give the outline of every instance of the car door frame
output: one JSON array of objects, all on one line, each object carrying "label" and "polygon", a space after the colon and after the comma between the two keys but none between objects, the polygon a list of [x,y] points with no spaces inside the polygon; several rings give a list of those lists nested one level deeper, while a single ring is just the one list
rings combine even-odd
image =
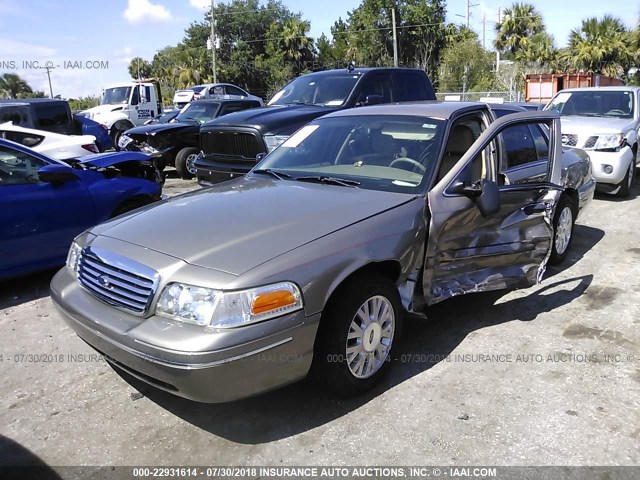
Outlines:
[{"label": "car door frame", "polygon": [[[451,297],[467,293],[526,286],[541,281],[550,254],[553,235],[552,220],[555,206],[563,189],[561,185],[562,153],[560,126],[560,116],[556,111],[530,112],[509,114],[491,123],[458,162],[428,193],[429,232],[424,259],[423,292],[427,304],[431,305]],[[532,123],[546,123],[550,130],[548,178],[543,182],[498,186],[501,196],[517,193],[531,193],[534,197],[536,191],[545,192],[543,196],[530,204],[522,205],[519,212],[527,227],[516,232],[523,240],[534,234],[537,247],[530,250],[523,247],[518,253],[524,263],[512,264],[505,258],[500,258],[500,247],[491,251],[493,247],[502,245],[500,235],[520,226],[506,223],[515,219],[498,217],[488,226],[494,230],[481,229],[470,236],[459,237],[455,227],[447,224],[448,220],[462,212],[476,213],[471,209],[477,209],[475,202],[469,195],[454,192],[454,185],[466,167],[488,148],[502,140],[498,136],[503,130],[511,126]],[[486,179],[496,182],[501,155],[496,151],[491,156],[492,165],[488,165]],[[487,234],[496,239],[498,243],[487,243],[482,249],[473,246],[487,239]],[[447,247],[455,244],[454,248]]]}]

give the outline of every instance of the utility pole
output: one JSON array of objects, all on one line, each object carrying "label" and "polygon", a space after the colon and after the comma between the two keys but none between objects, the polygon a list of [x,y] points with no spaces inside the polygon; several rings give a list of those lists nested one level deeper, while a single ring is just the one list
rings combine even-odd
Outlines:
[{"label": "utility pole", "polygon": [[[499,69],[500,59],[500,52],[498,47],[496,44],[496,75]],[[498,7],[497,25],[500,25],[501,21],[501,7]]]},{"label": "utility pole", "polygon": [[479,5],[480,4],[471,4],[471,0],[467,0],[466,13],[466,25],[468,30],[470,27],[470,19],[471,13],[470,11],[471,7],[475,7]]},{"label": "utility pole", "polygon": [[395,8],[392,8],[392,19],[393,41],[393,46],[394,66],[398,68],[398,55],[397,44],[396,25],[395,12]]},{"label": "utility pole", "polygon": [[[50,71],[54,69],[56,67],[45,65],[47,66],[41,67],[39,67],[45,69],[47,73],[49,86],[50,90],[50,98],[54,99],[52,88],[51,78],[50,75]],[[46,62],[49,63],[53,63],[51,62]]]},{"label": "utility pole", "polygon": [[486,49],[486,15],[487,14],[483,13],[482,26],[482,41],[483,49]]},{"label": "utility pole", "polygon": [[215,17],[214,13],[215,7],[215,0],[211,0],[211,39],[212,59],[213,83],[217,83],[216,68],[216,52],[215,29]]}]

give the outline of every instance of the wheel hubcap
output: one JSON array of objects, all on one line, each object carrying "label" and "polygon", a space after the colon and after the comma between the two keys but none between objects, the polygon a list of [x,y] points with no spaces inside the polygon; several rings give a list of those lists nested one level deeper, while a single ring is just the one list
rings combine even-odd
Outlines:
[{"label": "wheel hubcap", "polygon": [[392,304],[385,296],[375,296],[370,298],[361,305],[351,322],[346,344],[346,359],[349,370],[356,378],[368,378],[380,370],[387,358],[392,345],[395,327],[395,319]]},{"label": "wheel hubcap", "polygon": [[196,174],[196,169],[194,164],[197,157],[197,154],[192,154],[187,157],[185,162],[186,168],[188,172],[194,175]]},{"label": "wheel hubcap", "polygon": [[556,231],[555,244],[556,250],[559,255],[564,254],[569,244],[571,238],[572,230],[573,217],[571,208],[569,206],[565,206],[560,215],[558,222]]}]

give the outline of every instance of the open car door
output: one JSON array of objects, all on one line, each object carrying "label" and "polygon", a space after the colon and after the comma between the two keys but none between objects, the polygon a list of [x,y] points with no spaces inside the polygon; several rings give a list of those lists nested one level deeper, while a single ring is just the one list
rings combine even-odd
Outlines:
[{"label": "open car door", "polygon": [[[484,131],[467,152],[431,190],[428,195],[430,219],[423,278],[423,291],[428,304],[433,304],[456,295],[507,288],[517,288],[529,286],[540,281],[550,255],[553,236],[552,220],[555,206],[563,189],[561,185],[561,148],[560,117],[556,112],[519,112],[505,116],[494,122]],[[551,131],[546,162],[538,162],[540,171],[527,180],[514,183],[500,172],[505,157],[503,135],[526,126],[537,127],[544,123]]]}]

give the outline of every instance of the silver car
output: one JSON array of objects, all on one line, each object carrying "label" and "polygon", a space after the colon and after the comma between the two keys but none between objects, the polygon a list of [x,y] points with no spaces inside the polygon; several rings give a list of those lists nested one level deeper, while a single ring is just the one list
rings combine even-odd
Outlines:
[{"label": "silver car", "polygon": [[192,101],[203,99],[241,99],[245,98],[258,101],[262,107],[264,103],[261,98],[251,94],[243,89],[233,84],[221,83],[212,83],[193,86],[185,89],[175,91],[173,102],[175,107],[180,109]]},{"label": "silver car", "polygon": [[[320,117],[298,131],[265,158],[247,176],[162,202],[156,206],[113,219],[80,235],[70,249],[67,264],[51,281],[52,299],[71,328],[115,366],[163,390],[198,401],[223,402],[258,394],[304,378],[310,373],[329,388],[343,395],[355,395],[372,387],[390,367],[406,311],[426,318],[426,307],[459,294],[529,286],[540,281],[549,260],[562,261],[570,245],[574,217],[594,194],[590,167],[579,167],[586,177],[566,188],[562,183],[562,156],[559,115],[554,112],[513,113],[496,120],[486,104],[429,102],[356,108]],[[568,150],[569,164],[583,165],[585,158]],[[506,137],[516,135],[517,145],[512,148]]]}]

